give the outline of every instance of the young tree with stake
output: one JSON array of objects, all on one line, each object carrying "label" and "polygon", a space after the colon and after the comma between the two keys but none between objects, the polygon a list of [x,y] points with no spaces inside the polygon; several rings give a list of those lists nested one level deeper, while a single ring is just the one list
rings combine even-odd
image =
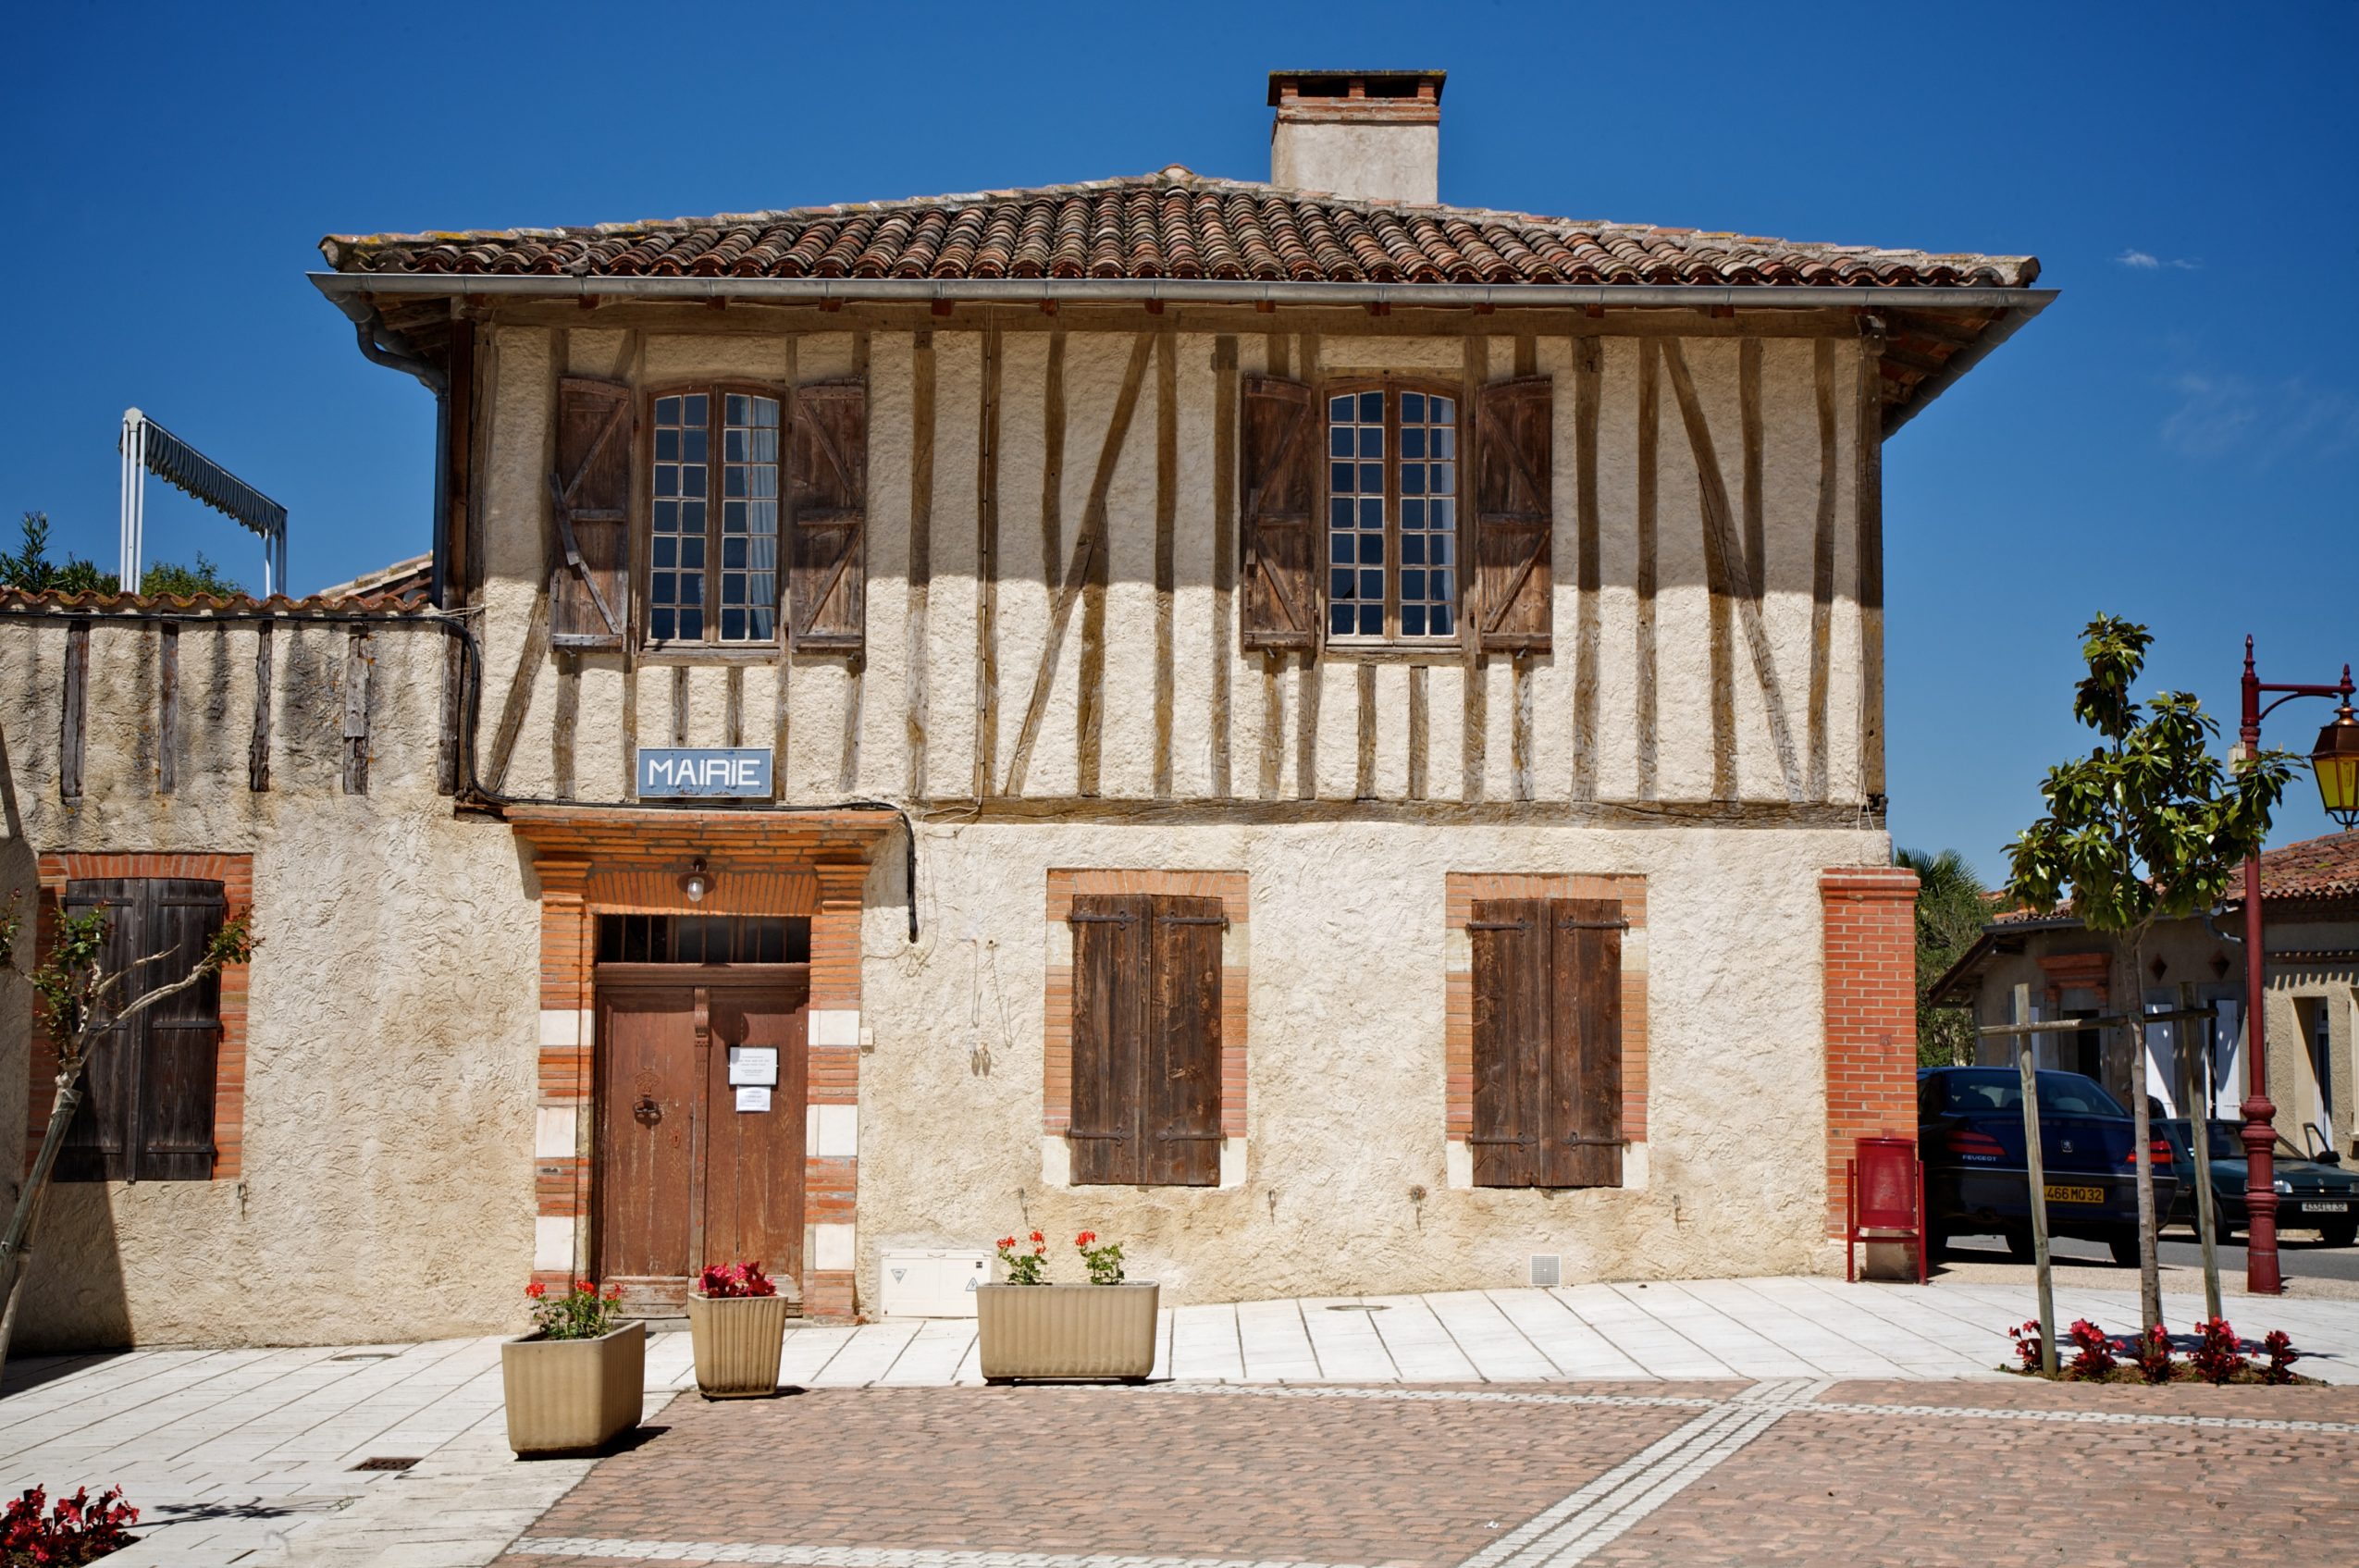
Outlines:
[{"label": "young tree with stake", "polygon": [[[120,1001],[127,981],[174,955],[169,950],[150,954],[113,971],[103,967],[108,934],[107,910],[104,907],[60,919],[55,952],[29,976],[50,1036],[56,1045],[58,1068],[46,1132],[0,1241],[0,1364],[5,1364],[18,1290],[35,1220],[68,1128],[83,1099],[82,1085],[93,1039],[233,965],[248,961],[255,945],[244,912],[226,920],[185,974]],[[15,951],[23,925],[14,900],[0,914],[0,977],[16,973]]]},{"label": "young tree with stake", "polygon": [[2132,1102],[2143,1321],[2148,1331],[2161,1322],[2143,997],[2145,944],[2155,923],[2189,916],[2217,903],[2236,883],[2246,858],[2257,854],[2293,766],[2288,755],[2270,751],[2227,767],[2207,748],[2217,726],[2189,692],[2162,692],[2143,707],[2130,697],[2153,638],[2145,626],[2099,613],[2083,630],[2087,675],[2076,687],[2073,714],[2103,739],[2087,758],[2051,768],[2041,790],[2048,810],[2011,845],[2007,895],[2035,910],[2052,910],[2066,896],[2084,928],[2111,934],[2123,980],[2117,1004],[2133,1020]]}]

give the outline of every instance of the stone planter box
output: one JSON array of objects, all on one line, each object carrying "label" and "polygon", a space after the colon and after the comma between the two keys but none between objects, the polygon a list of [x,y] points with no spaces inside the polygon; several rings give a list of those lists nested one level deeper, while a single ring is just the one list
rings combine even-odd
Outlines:
[{"label": "stone planter box", "polygon": [[1146,1380],[1155,1361],[1160,1286],[1153,1281],[1115,1285],[982,1285],[976,1290],[981,1370],[987,1383],[1004,1384],[1019,1378]]},{"label": "stone planter box", "polygon": [[505,1413],[511,1448],[521,1457],[587,1452],[600,1448],[618,1434],[637,1426],[642,1411],[646,1342],[644,1324],[632,1321],[598,1339],[555,1340],[535,1334],[505,1342],[501,1347]]},{"label": "stone planter box", "polygon": [[776,1391],[788,1301],[785,1296],[714,1298],[693,1292],[686,1301],[698,1389],[706,1399],[768,1397]]}]

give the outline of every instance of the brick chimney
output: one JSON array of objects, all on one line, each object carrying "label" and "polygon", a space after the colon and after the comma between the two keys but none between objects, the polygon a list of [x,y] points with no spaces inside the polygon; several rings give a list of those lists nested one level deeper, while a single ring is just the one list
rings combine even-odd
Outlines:
[{"label": "brick chimney", "polygon": [[1377,201],[1431,204],[1438,201],[1439,119],[1445,71],[1272,71],[1267,100],[1276,111],[1272,132],[1272,182],[1278,186]]}]

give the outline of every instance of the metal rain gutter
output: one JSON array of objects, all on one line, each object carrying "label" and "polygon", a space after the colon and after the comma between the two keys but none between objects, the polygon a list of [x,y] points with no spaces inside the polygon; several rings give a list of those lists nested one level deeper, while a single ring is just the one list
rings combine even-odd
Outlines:
[{"label": "metal rain gutter", "polygon": [[411,375],[433,394],[437,402],[430,525],[430,600],[437,610],[448,609],[447,576],[448,537],[449,377],[445,371],[418,355],[403,335],[388,327],[377,309],[359,297],[328,292],[327,297],[354,324],[360,350],[370,362]]}]

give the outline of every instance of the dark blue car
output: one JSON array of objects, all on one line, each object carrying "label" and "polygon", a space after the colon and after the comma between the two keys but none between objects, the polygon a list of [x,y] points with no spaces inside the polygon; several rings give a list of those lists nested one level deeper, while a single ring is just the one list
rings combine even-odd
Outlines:
[{"label": "dark blue car", "polygon": [[[1919,1076],[1920,1150],[1924,1164],[1929,1243],[1936,1253],[1950,1235],[2001,1234],[2015,1256],[2028,1259],[2032,1250],[2019,1073],[2013,1068],[1951,1068],[1922,1070]],[[2136,1263],[2138,1256],[2134,1124],[2129,1111],[2094,1080],[2074,1072],[2043,1071],[2036,1074],[2049,1234],[2105,1243],[2117,1263]],[[2179,1187],[2170,1142],[2157,1133],[2150,1141],[2156,1218],[2168,1215]]]}]

